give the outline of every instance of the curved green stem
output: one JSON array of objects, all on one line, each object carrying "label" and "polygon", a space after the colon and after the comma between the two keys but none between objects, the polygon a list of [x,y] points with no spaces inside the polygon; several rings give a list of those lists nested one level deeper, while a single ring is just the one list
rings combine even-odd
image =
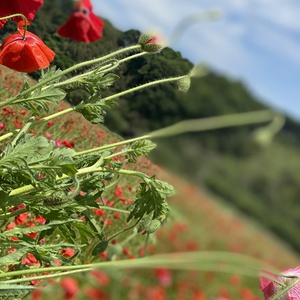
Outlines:
[{"label": "curved green stem", "polygon": [[113,99],[118,98],[129,93],[131,93],[147,87],[150,87],[159,84],[170,82],[177,81],[181,79],[186,77],[188,75],[182,75],[184,76],[173,77],[157,80],[144,84],[138,86],[121,92],[115,94],[104,98],[103,100],[104,100],[108,101]]},{"label": "curved green stem", "polygon": [[162,129],[156,130],[148,134],[148,138],[160,138],[167,137],[184,133],[189,132],[197,132],[216,129],[223,128],[253,124],[271,121],[274,119],[275,115],[274,111],[267,110],[262,111],[234,114],[230,114],[222,116],[204,118],[200,119],[182,121],[164,128]]},{"label": "curved green stem", "polygon": [[[97,268],[117,268],[121,269],[140,268],[155,268],[159,266],[164,266],[173,269],[186,269],[203,270],[221,272],[232,272],[257,278],[258,272],[262,269],[274,269],[273,267],[264,262],[254,258],[241,254],[216,251],[202,251],[200,252],[174,253],[157,255],[148,257],[125,260],[104,262],[71,266],[61,266],[36,268],[5,273],[0,273],[0,279],[3,278],[13,277],[48,272],[60,272],[60,274],[52,274],[56,276],[54,277],[67,275],[64,271],[73,271],[77,270],[80,272],[86,271]],[[15,279],[14,283],[34,280],[34,276],[25,278]],[[220,268],[220,262],[228,264],[227,266]],[[6,281],[2,281],[2,283],[12,283],[11,279]],[[296,285],[299,281],[299,277],[293,284],[292,286]],[[275,300],[276,298],[271,299]]]},{"label": "curved green stem", "polygon": [[1,17],[0,16],[0,20],[5,20],[10,19],[16,17],[21,17],[23,19],[24,23],[24,30],[23,35],[23,39],[24,41],[26,37],[27,27],[27,19],[24,15],[20,13],[15,13],[17,14],[12,14],[7,16]]},{"label": "curved green stem", "polygon": [[300,280],[300,277],[296,276],[285,276],[283,277],[293,278],[296,280],[290,284],[286,286],[285,284],[283,288],[272,297],[271,296],[270,300],[276,300],[281,298],[282,296],[287,295],[288,291],[298,284],[299,284]]}]

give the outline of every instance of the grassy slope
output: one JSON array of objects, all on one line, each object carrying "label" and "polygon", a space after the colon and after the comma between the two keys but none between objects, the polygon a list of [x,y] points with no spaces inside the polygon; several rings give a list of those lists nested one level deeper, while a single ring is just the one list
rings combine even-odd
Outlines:
[{"label": "grassy slope", "polygon": [[[171,216],[167,224],[157,233],[158,242],[151,251],[155,253],[181,251],[204,250],[218,250],[244,253],[267,261],[281,269],[298,266],[299,257],[282,242],[276,239],[259,225],[241,215],[231,208],[207,195],[190,184],[152,164],[147,159],[143,159],[136,165],[138,169],[152,173],[174,185],[178,193],[169,201],[172,208]],[[106,143],[117,138],[96,125],[91,125],[82,118],[66,116],[61,120],[53,120],[54,126],[47,125],[53,139],[68,139],[75,142],[75,149],[81,149],[83,142],[85,148],[93,145]],[[231,295],[229,299],[237,299],[238,295],[243,299],[259,299],[241,296],[248,287],[252,288],[253,294],[260,295],[258,288],[258,280],[238,279],[231,277],[217,276],[209,274],[204,277],[199,277],[202,283],[201,287],[203,298],[196,299],[205,299],[206,295],[224,294]],[[6,95],[17,93],[25,76],[17,73],[0,66],[0,83],[1,99]],[[9,116],[1,116],[0,122],[7,126],[16,120],[22,123],[22,114],[15,113]],[[133,179],[125,177],[120,184],[137,185]],[[174,274],[174,281],[178,279],[183,275]],[[180,293],[178,286],[173,284],[176,289],[176,294]],[[86,139],[81,139],[84,132]],[[69,124],[69,129],[64,125]],[[62,130],[63,124],[65,130]]]}]

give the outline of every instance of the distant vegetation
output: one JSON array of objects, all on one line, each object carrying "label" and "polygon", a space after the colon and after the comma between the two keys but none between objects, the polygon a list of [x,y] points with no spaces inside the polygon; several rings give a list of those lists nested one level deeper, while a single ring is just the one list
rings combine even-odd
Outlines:
[{"label": "distant vegetation", "polygon": [[[198,185],[203,185],[232,205],[257,219],[300,251],[300,241],[297,237],[300,220],[300,210],[298,202],[300,191],[300,158],[299,154],[300,134],[300,125],[287,117],[286,125],[270,147],[260,149],[251,142],[251,131],[258,126],[251,126],[220,130],[203,133],[186,134],[179,137],[158,141],[159,148],[153,152],[152,160],[180,174]],[[266,105],[257,100],[245,87],[241,82],[231,80],[218,74],[211,72],[206,77],[193,80],[190,91],[186,94],[182,94],[170,84],[125,96],[118,100],[119,105],[106,115],[105,126],[125,137],[134,136],[169,125],[184,119],[198,118],[265,109]],[[56,52],[55,64],[63,69],[77,62],[109,52],[116,48],[135,43],[141,33],[136,30],[121,32],[115,29],[109,21],[105,20],[104,36],[101,41],[91,44],[82,44],[61,38],[55,34],[54,29],[64,21],[71,10],[71,0],[55,0],[46,2],[29,29],[43,38],[44,42]],[[139,58],[118,69],[118,73],[127,75],[119,80],[116,86],[116,90],[135,86],[158,78],[184,74],[190,70],[192,64],[170,48],[166,48],[155,59],[151,56]],[[0,33],[1,40],[10,32],[15,31],[15,24],[9,24]],[[71,101],[80,101],[82,94],[68,95]]]}]

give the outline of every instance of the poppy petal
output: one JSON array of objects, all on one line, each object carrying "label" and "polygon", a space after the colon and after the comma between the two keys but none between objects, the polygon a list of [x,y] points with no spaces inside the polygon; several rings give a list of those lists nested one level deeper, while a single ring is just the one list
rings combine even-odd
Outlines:
[{"label": "poppy petal", "polygon": [[75,11],[77,12],[72,13],[70,17],[56,32],[61,36],[72,39],[78,41],[87,43],[91,43],[96,41],[102,38],[102,30],[105,23],[92,12],[88,15],[80,11]]},{"label": "poppy petal", "polygon": [[4,65],[14,70],[21,72],[32,72],[41,69],[47,68],[50,64],[50,62],[54,59],[55,53],[49,48],[44,44],[42,40],[32,33],[27,31],[25,41],[21,34],[14,34],[8,37],[1,46],[0,57],[0,64]]},{"label": "poppy petal", "polygon": [[85,8],[86,9],[90,11],[93,9],[92,5],[90,1],[91,0],[78,0],[80,1],[76,1],[75,4],[74,3],[76,9],[80,10]]},{"label": "poppy petal", "polygon": [[[11,0],[9,1],[1,1],[0,12],[0,17],[3,17],[11,14],[20,13],[24,15],[29,20],[27,21],[32,21],[38,9],[44,4],[43,0],[25,0],[27,1],[21,0]],[[22,19],[23,18],[17,17],[13,19],[18,21]]]}]

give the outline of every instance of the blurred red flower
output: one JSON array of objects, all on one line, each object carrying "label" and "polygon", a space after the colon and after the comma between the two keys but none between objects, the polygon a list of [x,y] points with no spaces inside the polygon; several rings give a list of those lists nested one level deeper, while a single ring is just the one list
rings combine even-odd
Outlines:
[{"label": "blurred red flower", "polygon": [[76,252],[75,249],[71,248],[63,248],[61,252],[62,256],[67,257],[65,258],[70,258],[74,256],[75,252]]},{"label": "blurred red flower", "polygon": [[24,31],[22,27],[24,22],[19,22],[19,33],[13,34],[8,37],[3,43],[0,48],[0,64],[4,65],[14,70],[21,72],[32,72],[41,69],[47,68],[50,64],[50,62],[54,59],[55,53],[49,48],[45,45],[41,39],[32,33],[26,30],[25,40],[23,37]]},{"label": "blurred red flower", "polygon": [[[288,286],[295,282],[300,275],[300,266],[293,269],[289,269],[282,272],[282,276],[275,275],[267,272],[264,273],[269,277],[274,278],[274,281],[264,277],[260,277],[260,289],[264,294],[265,300],[273,299],[274,296]],[[296,300],[300,299],[300,282],[299,282],[281,296],[280,299],[289,300]]]},{"label": "blurred red flower", "polygon": [[[27,19],[28,21],[32,21],[37,11],[43,4],[43,0],[12,0],[8,1],[1,1],[0,12],[0,17],[4,17],[13,14],[20,13],[24,15]],[[6,22],[7,21],[4,20],[0,21],[0,28],[2,28]],[[12,19],[18,21],[22,20],[21,16],[16,18]]]},{"label": "blurred red flower", "polygon": [[75,2],[75,11],[71,15],[67,21],[59,28],[58,28],[57,32],[60,36],[72,39],[78,41],[87,43],[91,43],[96,41],[102,38],[102,31],[104,23],[101,19],[94,14],[92,10],[92,6],[89,0],[80,0]]},{"label": "blurred red flower", "polygon": [[162,286],[166,287],[171,285],[172,283],[172,274],[170,270],[163,268],[159,268],[155,270],[155,274],[157,279],[161,286]]},{"label": "blurred red flower", "polygon": [[79,285],[76,279],[75,279],[71,277],[66,277],[62,279],[60,283],[61,287],[64,289],[65,295],[65,299],[68,300],[72,299],[76,296],[75,295],[79,293]]}]

